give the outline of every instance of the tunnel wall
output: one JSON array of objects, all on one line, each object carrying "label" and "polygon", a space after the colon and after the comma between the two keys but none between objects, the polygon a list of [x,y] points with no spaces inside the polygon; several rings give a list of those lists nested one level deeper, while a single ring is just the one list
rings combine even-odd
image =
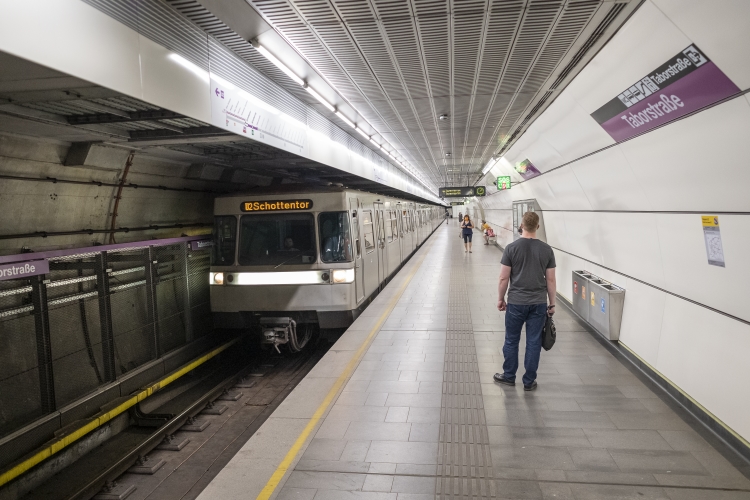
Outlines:
[{"label": "tunnel wall", "polygon": [[[128,150],[95,145],[87,166],[75,167],[62,165],[71,143],[4,134],[0,134],[0,175],[15,176],[36,179],[56,178],[87,183],[82,185],[24,180],[0,179],[0,236],[4,236],[42,231],[78,231],[84,229],[105,229],[110,227],[117,187],[97,186],[96,181],[116,184],[120,181],[128,154]],[[211,223],[214,193],[178,191],[183,188],[209,190],[222,187],[205,181],[184,179],[189,168],[189,163],[160,160],[136,155],[127,177],[127,183],[173,188],[177,190],[123,188],[116,224],[118,228],[182,224]],[[0,239],[0,254],[20,253],[23,246],[35,251],[82,246],[109,242],[109,234],[78,234],[65,236]],[[210,232],[209,228],[180,228],[117,233],[115,237],[117,242],[153,239]]]},{"label": "tunnel wall", "polygon": [[[699,1],[647,0],[624,26],[505,155],[483,182],[489,183],[498,175],[512,175],[514,183],[510,191],[499,191],[481,200],[486,218],[497,228],[501,246],[512,241],[511,201],[535,198],[543,209],[548,243],[555,249],[559,293],[570,300],[572,292],[571,270],[586,269],[627,289],[620,342],[746,441],[750,438],[750,390],[746,382],[750,376],[750,308],[746,307],[749,294],[750,199],[748,195],[750,146],[750,99],[742,93],[617,145],[589,114],[692,43],[697,45],[744,92],[750,87],[750,3],[739,1],[703,2]],[[701,215],[719,215],[726,267],[708,265]],[[542,174],[525,182],[511,167],[528,158]]]}]

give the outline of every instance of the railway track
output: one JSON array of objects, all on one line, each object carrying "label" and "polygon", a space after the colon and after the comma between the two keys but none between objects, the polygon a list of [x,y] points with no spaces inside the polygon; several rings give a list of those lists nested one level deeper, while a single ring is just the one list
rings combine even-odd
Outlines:
[{"label": "railway track", "polygon": [[203,489],[260,426],[325,353],[331,345],[324,339],[295,356],[282,356],[273,351],[255,352],[249,359],[241,352],[202,367],[162,393],[158,393],[131,412],[129,425],[115,434],[100,446],[63,468],[60,472],[22,498],[26,500],[96,500],[187,499],[196,498]]}]

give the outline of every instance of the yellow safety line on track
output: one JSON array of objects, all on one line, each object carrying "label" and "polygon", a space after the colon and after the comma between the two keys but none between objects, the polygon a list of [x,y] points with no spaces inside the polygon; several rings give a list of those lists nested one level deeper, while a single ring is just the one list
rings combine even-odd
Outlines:
[{"label": "yellow safety line on track", "polygon": [[426,257],[427,252],[425,252],[408,276],[362,344],[336,381],[302,431],[258,496],[255,500],[268,500],[276,489],[304,444],[336,396],[343,385],[349,378],[370,344],[397,303],[406,288]]},{"label": "yellow safety line on track", "polygon": [[239,341],[239,337],[225,344],[196,359],[163,379],[139,392],[111,410],[102,413],[92,418],[90,422],[70,433],[4,472],[0,476],[0,487],[16,478],[36,465],[70,445],[92,431],[126,411],[159,390],[222,352]]}]

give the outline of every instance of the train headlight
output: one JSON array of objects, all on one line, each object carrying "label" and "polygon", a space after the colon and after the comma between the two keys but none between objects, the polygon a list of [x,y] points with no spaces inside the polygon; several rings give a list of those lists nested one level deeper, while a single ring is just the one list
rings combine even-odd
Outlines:
[{"label": "train headlight", "polygon": [[223,285],[224,283],[224,273],[222,272],[219,272],[215,273],[211,273],[211,284],[219,285]]},{"label": "train headlight", "polygon": [[350,283],[354,281],[354,275],[355,277],[354,269],[338,269],[332,271],[332,277],[334,283]]}]

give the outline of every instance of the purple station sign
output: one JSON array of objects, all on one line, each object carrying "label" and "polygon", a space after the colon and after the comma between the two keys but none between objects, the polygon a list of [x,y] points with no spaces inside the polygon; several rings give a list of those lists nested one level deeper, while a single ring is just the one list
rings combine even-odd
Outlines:
[{"label": "purple station sign", "polygon": [[20,279],[32,276],[50,273],[49,272],[49,262],[46,260],[37,260],[33,261],[8,264],[0,264],[0,281],[15,279]]},{"label": "purple station sign", "polygon": [[740,89],[711,61],[694,45],[690,45],[664,64],[625,90],[619,95],[590,115],[600,124],[615,141],[619,142],[659,126],[737,93]]}]

